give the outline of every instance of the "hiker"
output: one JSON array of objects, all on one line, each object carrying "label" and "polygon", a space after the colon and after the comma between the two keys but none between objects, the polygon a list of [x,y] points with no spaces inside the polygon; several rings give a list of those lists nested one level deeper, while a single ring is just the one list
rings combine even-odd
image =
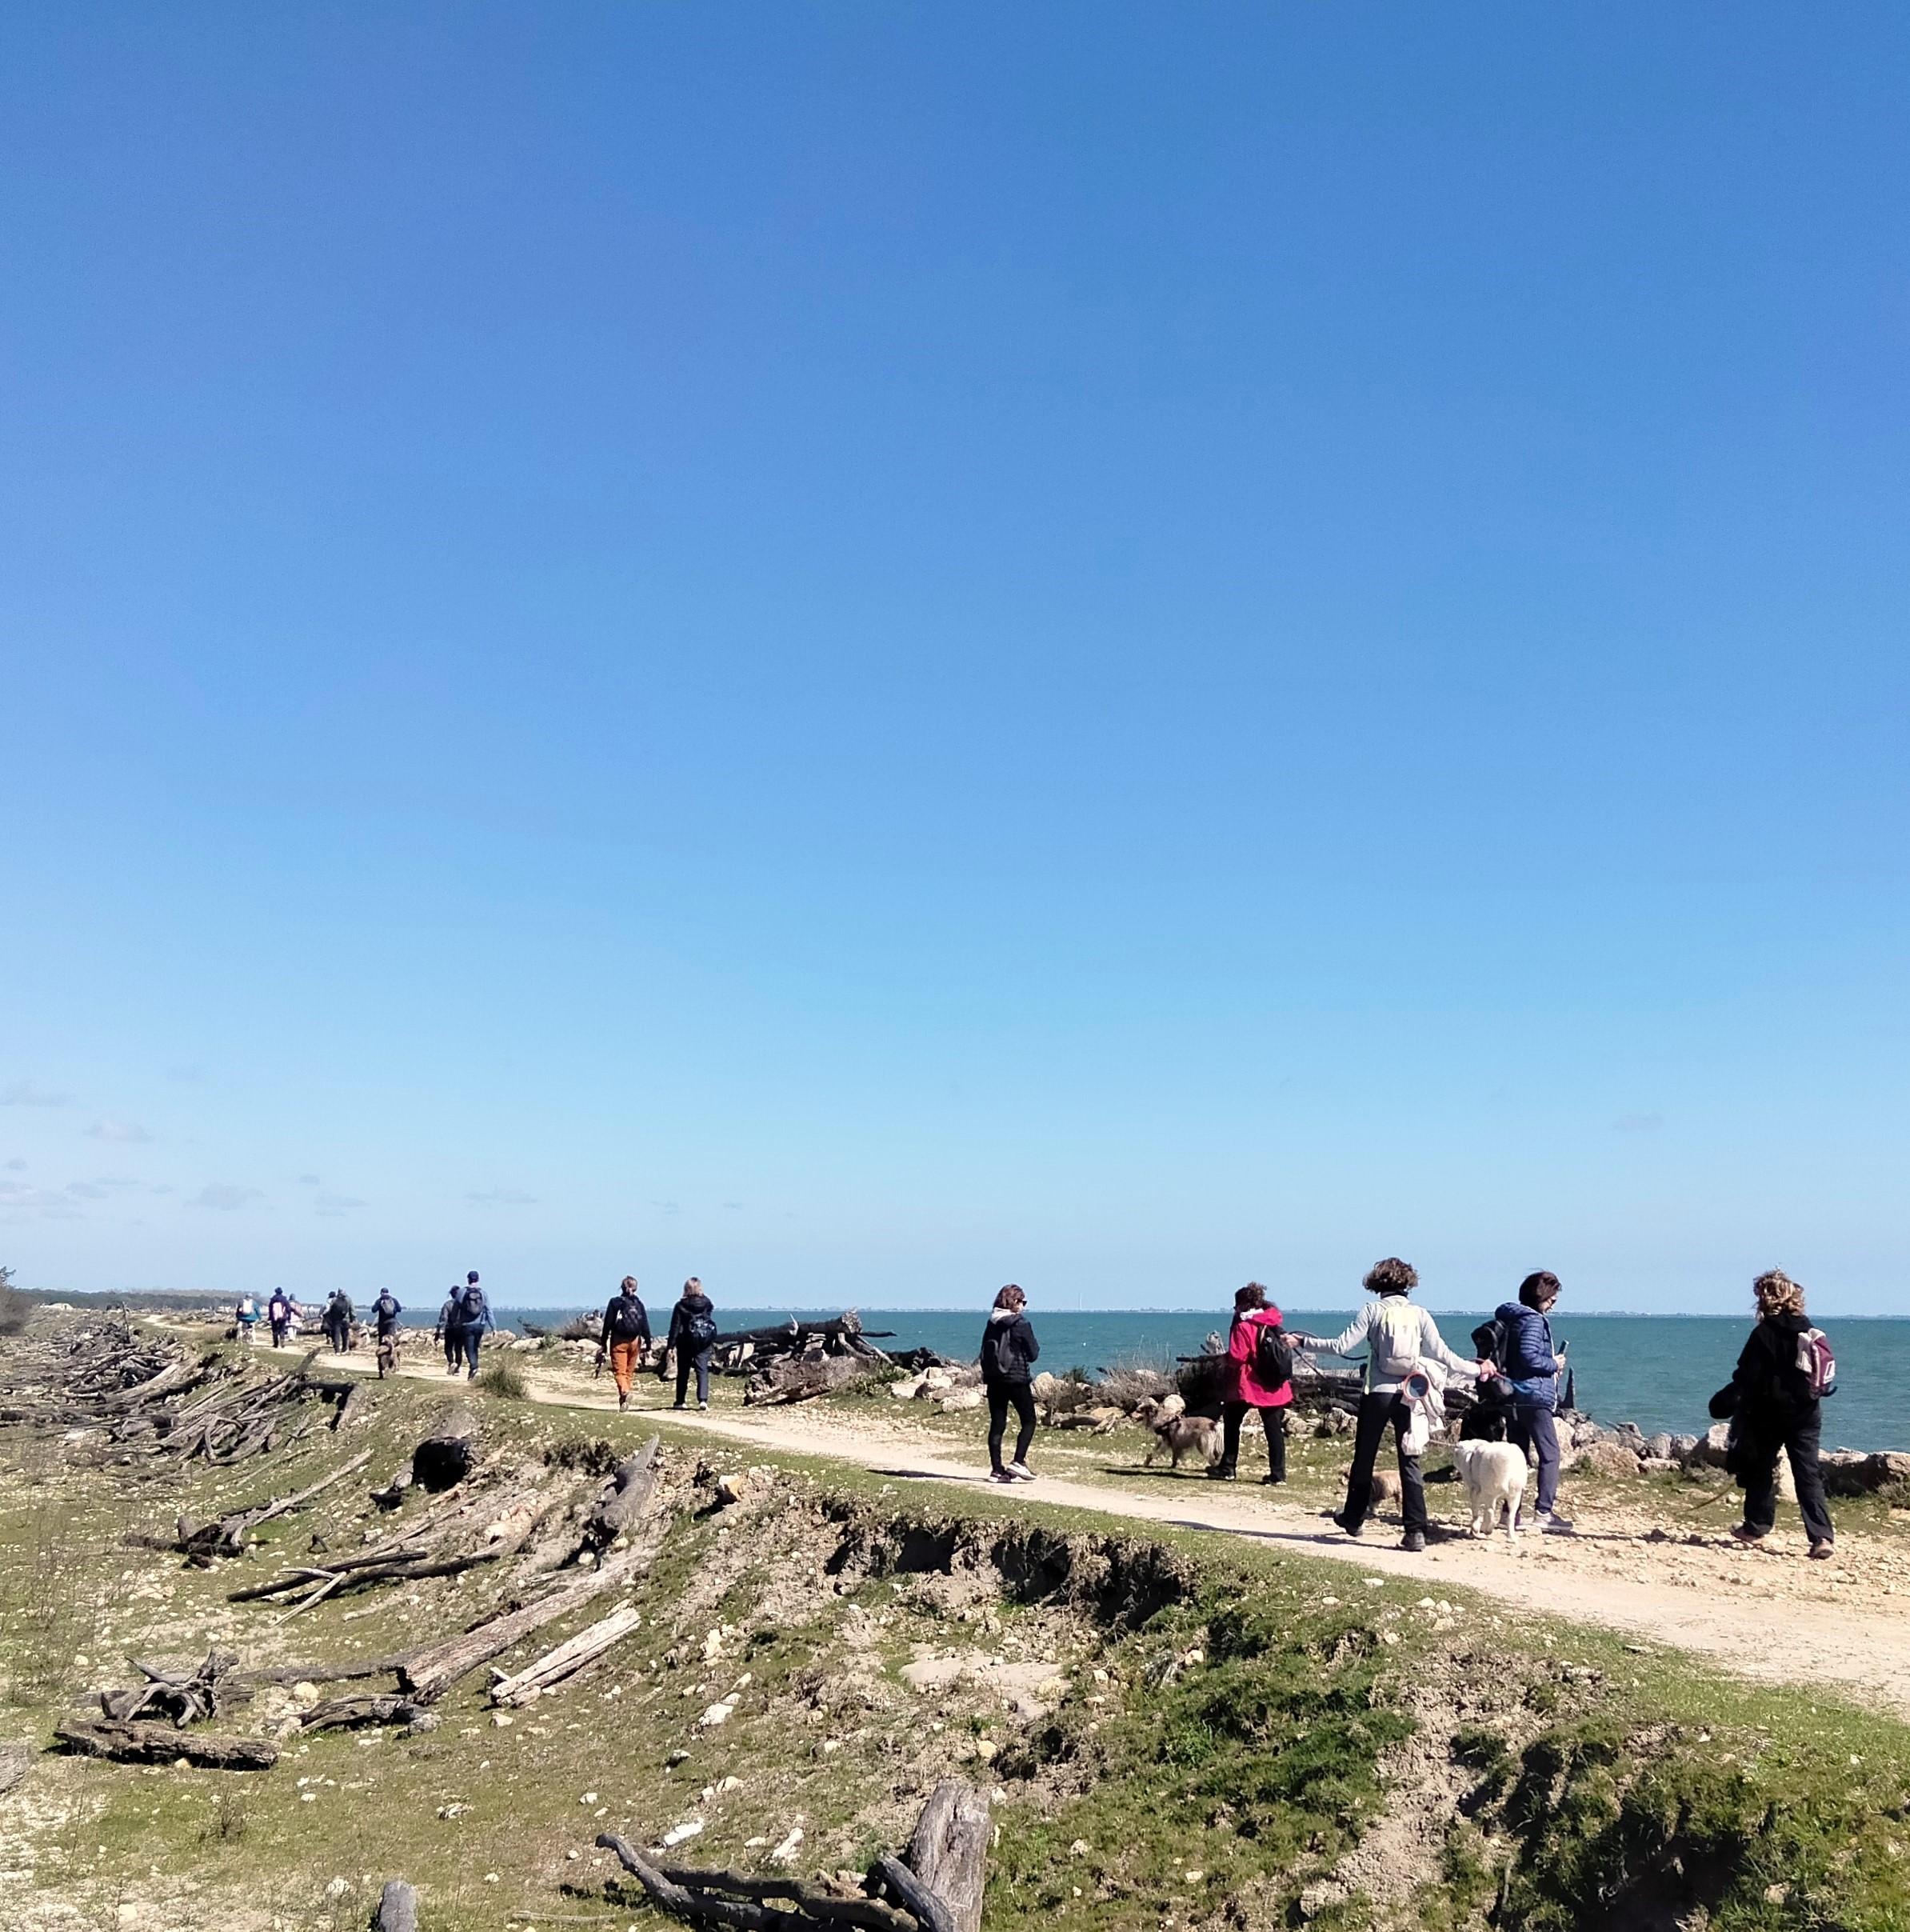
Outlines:
[{"label": "hiker", "polygon": [[355,1310],[349,1298],[341,1289],[331,1291],[322,1318],[322,1327],[334,1351],[339,1353],[350,1352],[352,1343],[352,1325],[355,1317]]},{"label": "hiker", "polygon": [[1548,1316],[1561,1291],[1559,1278],[1549,1271],[1537,1271],[1524,1278],[1515,1300],[1500,1304],[1493,1314],[1500,1338],[1500,1351],[1493,1358],[1511,1398],[1506,1438],[1530,1458],[1536,1454],[1538,1476],[1535,1522],[1542,1533],[1572,1534],[1574,1526],[1555,1508],[1560,1474],[1560,1453],[1553,1419],[1558,1406],[1558,1377],[1566,1366],[1565,1354],[1555,1349]]},{"label": "hiker", "polygon": [[695,1372],[698,1410],[707,1410],[711,1350],[717,1333],[712,1302],[703,1292],[698,1278],[687,1278],[672,1312],[666,1345],[666,1359],[673,1353],[676,1368],[676,1393],[673,1408],[685,1409],[688,1385],[693,1366]]},{"label": "hiker", "polygon": [[462,1285],[454,1284],[439,1311],[434,1338],[443,1347],[448,1374],[455,1377],[463,1366],[463,1346],[462,1333]]},{"label": "hiker", "polygon": [[474,1382],[478,1374],[480,1353],[485,1334],[494,1326],[477,1270],[468,1272],[466,1283],[458,1297],[458,1333],[468,1378]]},{"label": "hiker", "polygon": [[282,1287],[276,1287],[267,1305],[267,1315],[273,1348],[284,1347],[289,1338],[294,1316],[292,1303]]},{"label": "hiker", "polygon": [[1255,1281],[1237,1290],[1228,1342],[1223,1411],[1223,1450],[1221,1461],[1207,1472],[1212,1478],[1236,1480],[1242,1426],[1249,1411],[1259,1414],[1266,1435],[1269,1471],[1261,1482],[1275,1486],[1285,1482],[1287,1406],[1293,1401],[1292,1346],[1283,1329],[1281,1310],[1269,1302],[1265,1286]]},{"label": "hiker", "polygon": [[1419,1280],[1415,1269],[1395,1256],[1376,1262],[1361,1284],[1373,1297],[1341,1335],[1329,1340],[1296,1332],[1293,1341],[1327,1354],[1347,1356],[1363,1348],[1366,1355],[1365,1385],[1357,1413],[1354,1448],[1345,1504],[1333,1520],[1350,1537],[1360,1537],[1370,1503],[1374,1465],[1387,1428],[1393,1427],[1397,1448],[1405,1533],[1400,1547],[1409,1551],[1424,1550],[1429,1522],[1419,1455],[1409,1450],[1408,1438],[1414,1417],[1402,1390],[1425,1362],[1468,1381],[1495,1371],[1465,1362],[1445,1346],[1430,1314],[1406,1299]]},{"label": "hiker", "polygon": [[[1026,1297],[1020,1286],[1010,1283],[998,1290],[985,1326],[979,1355],[989,1414],[989,1448],[992,1480],[1001,1482],[1035,1480],[1026,1459],[1036,1431],[1036,1410],[1031,1389],[1031,1365],[1039,1356],[1039,1345],[1025,1313]],[[1012,1406],[1019,1420],[1014,1456],[1005,1464],[1001,1456],[1009,1410]]]},{"label": "hiker", "polygon": [[241,1295],[235,1309],[235,1318],[239,1338],[248,1345],[256,1345],[260,1312],[255,1298],[250,1292]]},{"label": "hiker", "polygon": [[1771,1532],[1776,1520],[1777,1458],[1780,1451],[1788,1455],[1812,1559],[1828,1560],[1833,1555],[1834,1532],[1827,1504],[1820,1459],[1822,1395],[1832,1392],[1834,1367],[1827,1342],[1807,1319],[1803,1288],[1780,1269],[1758,1276],[1752,1287],[1759,1318],[1742,1350],[1730,1383],[1712,1399],[1712,1416],[1732,1418],[1733,1452],[1729,1464],[1745,1492],[1744,1520],[1731,1533],[1740,1542],[1756,1545]]},{"label": "hiker", "polygon": [[398,1330],[402,1307],[388,1288],[382,1289],[372,1307],[375,1334],[377,1367],[379,1378],[383,1378],[388,1372],[395,1372],[398,1364]]},{"label": "hiker", "polygon": [[647,1312],[638,1294],[637,1278],[627,1274],[605,1310],[597,1357],[600,1365],[607,1355],[617,1390],[619,1410],[629,1406],[633,1376],[652,1337]]}]

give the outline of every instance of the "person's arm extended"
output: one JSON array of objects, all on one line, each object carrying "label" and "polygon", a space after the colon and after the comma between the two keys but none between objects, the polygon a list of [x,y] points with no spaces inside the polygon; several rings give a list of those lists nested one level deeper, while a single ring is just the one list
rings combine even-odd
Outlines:
[{"label": "person's arm extended", "polygon": [[1369,1301],[1358,1313],[1351,1324],[1338,1337],[1329,1339],[1307,1335],[1305,1341],[1317,1352],[1343,1357],[1351,1356],[1369,1337],[1376,1304]]},{"label": "person's arm extended", "polygon": [[602,1319],[597,1349],[599,1355],[607,1353],[611,1339],[613,1304],[606,1306]]},{"label": "person's arm extended", "polygon": [[1422,1309],[1420,1312],[1421,1334],[1421,1354],[1443,1366],[1450,1374],[1469,1381],[1478,1379],[1478,1364],[1456,1355],[1444,1341],[1430,1313]]}]

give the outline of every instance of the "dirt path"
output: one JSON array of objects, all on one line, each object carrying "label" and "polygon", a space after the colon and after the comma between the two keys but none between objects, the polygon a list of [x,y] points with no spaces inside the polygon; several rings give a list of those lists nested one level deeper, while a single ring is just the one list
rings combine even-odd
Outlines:
[{"label": "dirt path", "polygon": [[[992,1505],[1009,1510],[1027,1500],[1141,1521],[1240,1536],[1373,1574],[1420,1578],[1429,1590],[1464,1585],[1525,1611],[1604,1625],[1635,1638],[1696,1653],[1744,1677],[1836,1687],[1843,1694],[1910,1719],[1910,1556],[1896,1538],[1845,1533],[1835,1564],[1806,1562],[1800,1534],[1780,1530],[1766,1550],[1746,1550],[1728,1540],[1729,1503],[1691,1516],[1649,1503],[1573,1502],[1580,1533],[1572,1538],[1521,1536],[1516,1548],[1462,1536],[1412,1555],[1397,1549],[1393,1525],[1372,1522],[1358,1543],[1328,1526],[1317,1512],[1276,1502],[1257,1485],[1219,1486],[1197,1478],[1157,1478],[1148,1487],[1045,1476],[1031,1486],[987,1483],[978,1425],[973,1461],[903,1427],[801,1409],[672,1413],[672,1421],[740,1444],[840,1461],[896,1482],[930,1481],[986,1487]],[[529,1370],[533,1399],[575,1409],[615,1409],[609,1383]],[[637,1412],[671,1413],[640,1387]],[[429,1382],[446,1379],[425,1370],[406,1370]],[[360,1369],[364,1358],[324,1358]]]}]

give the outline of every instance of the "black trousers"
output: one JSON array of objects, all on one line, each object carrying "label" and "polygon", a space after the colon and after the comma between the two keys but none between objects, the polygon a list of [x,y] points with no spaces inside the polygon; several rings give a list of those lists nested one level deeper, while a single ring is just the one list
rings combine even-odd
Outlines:
[{"label": "black trousers", "polygon": [[693,1369],[698,1403],[708,1403],[710,1350],[707,1349],[694,1354],[679,1348],[676,1358],[676,1388],[675,1406],[685,1406],[689,1379]]},{"label": "black trousers", "polygon": [[1788,1456],[1795,1482],[1799,1507],[1811,1543],[1832,1543],[1835,1534],[1827,1505],[1820,1460],[1821,1408],[1813,1402],[1809,1410],[1790,1417],[1775,1418],[1766,1427],[1750,1431],[1744,1454],[1744,1526],[1758,1534],[1768,1534],[1776,1522],[1777,1458],[1780,1452]]},{"label": "black trousers", "polygon": [[1027,1382],[996,1381],[989,1382],[986,1390],[990,1423],[988,1443],[992,1470],[999,1473],[1004,1467],[1002,1452],[1008,1413],[1011,1405],[1020,1421],[1013,1460],[1025,1464],[1036,1432],[1036,1410],[1030,1386]]},{"label": "black trousers", "polygon": [[1402,1490],[1402,1515],[1405,1530],[1425,1532],[1429,1524],[1420,1459],[1405,1452],[1404,1440],[1411,1420],[1409,1407],[1395,1391],[1381,1391],[1363,1394],[1357,1414],[1354,1450],[1342,1518],[1345,1525],[1356,1527],[1363,1523],[1371,1503],[1373,1474],[1386,1429],[1391,1425],[1398,1446],[1398,1464]]},{"label": "black trousers", "polygon": [[467,1326],[460,1331],[462,1352],[467,1367],[469,1378],[475,1379],[478,1373],[480,1354],[485,1330],[480,1326]]},{"label": "black trousers", "polygon": [[442,1344],[448,1368],[454,1372],[463,1365],[462,1330],[454,1327],[447,1327],[442,1332]]},{"label": "black trousers", "polygon": [[1284,1483],[1286,1475],[1286,1407],[1260,1407],[1241,1400],[1225,1403],[1223,1414],[1223,1453],[1220,1467],[1230,1474],[1237,1468],[1242,1426],[1248,1414],[1257,1412],[1261,1417],[1266,1435],[1271,1481]]}]

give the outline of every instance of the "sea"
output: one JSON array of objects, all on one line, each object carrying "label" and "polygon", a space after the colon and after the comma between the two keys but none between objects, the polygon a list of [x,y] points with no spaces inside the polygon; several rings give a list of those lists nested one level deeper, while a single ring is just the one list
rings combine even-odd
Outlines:
[{"label": "sea", "polygon": [[[1626,1314],[1554,1315],[1554,1335],[1568,1349],[1579,1410],[1608,1424],[1632,1421],[1644,1432],[1700,1433],[1709,1426],[1708,1398],[1729,1377],[1750,1325],[1734,1318]],[[1910,1451],[1910,1320],[1876,1318],[1824,1322],[1838,1360],[1838,1391],[1824,1406],[1824,1446]],[[1171,1366],[1176,1357],[1200,1353],[1209,1334],[1226,1329],[1225,1311],[1046,1311],[1030,1308],[1045,1369]],[[865,1330],[889,1334],[878,1345],[897,1352],[922,1346],[954,1358],[977,1354],[985,1310],[861,1310]],[[841,1310],[717,1307],[718,1322],[727,1330],[838,1314]],[[1285,1310],[1290,1326],[1328,1336],[1344,1330],[1353,1310]],[[1470,1330],[1487,1318],[1484,1313],[1436,1314],[1442,1334],[1457,1353],[1468,1354]],[[499,1308],[497,1317],[505,1326],[557,1324],[573,1310]]]}]

